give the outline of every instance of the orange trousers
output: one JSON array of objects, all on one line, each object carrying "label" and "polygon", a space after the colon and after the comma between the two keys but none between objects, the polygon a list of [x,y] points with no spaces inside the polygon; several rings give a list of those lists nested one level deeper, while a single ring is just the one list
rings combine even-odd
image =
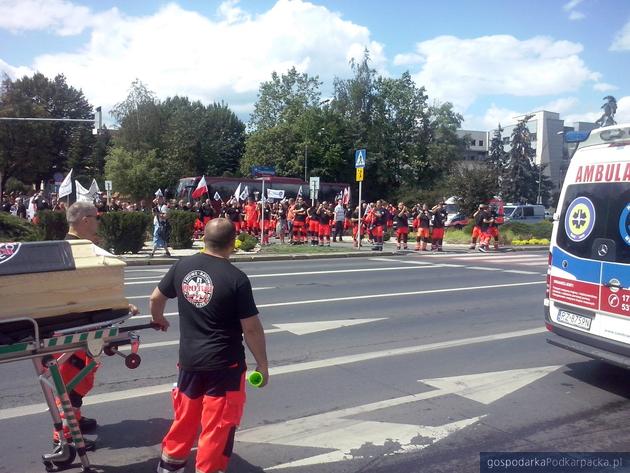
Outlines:
[{"label": "orange trousers", "polygon": [[197,436],[200,424],[202,429],[199,435],[196,462],[196,473],[213,473],[226,470],[232,453],[236,428],[240,423],[245,403],[245,367],[241,364],[236,364],[223,370],[208,372],[190,372],[180,369],[178,385],[172,392],[174,411],[174,420],[162,443],[162,452],[158,472],[162,473],[183,472],[189,455]]}]

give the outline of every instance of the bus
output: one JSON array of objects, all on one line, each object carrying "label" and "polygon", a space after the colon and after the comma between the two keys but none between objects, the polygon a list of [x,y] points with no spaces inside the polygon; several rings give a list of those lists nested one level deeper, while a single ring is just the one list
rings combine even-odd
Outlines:
[{"label": "bus", "polygon": [[[206,176],[205,178],[208,189],[208,198],[212,199],[217,192],[223,201],[228,201],[233,195],[240,183],[242,191],[247,187],[249,196],[260,199],[260,194],[262,190],[262,178],[210,177]],[[270,176],[265,178],[265,189],[285,190],[285,198],[295,198],[302,187],[302,195],[305,200],[311,199],[309,192],[309,183],[297,178]],[[350,186],[345,183],[334,183],[320,182],[320,186],[317,200],[331,202],[342,195],[344,189]],[[199,183],[201,176],[195,177],[185,177],[179,180],[175,196],[178,200],[182,199],[189,202],[193,200],[191,195]]]}]

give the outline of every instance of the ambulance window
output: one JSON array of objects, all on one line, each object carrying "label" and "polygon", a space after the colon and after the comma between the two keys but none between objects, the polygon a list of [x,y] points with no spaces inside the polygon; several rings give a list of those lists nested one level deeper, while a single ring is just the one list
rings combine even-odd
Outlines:
[{"label": "ambulance window", "polygon": [[[603,184],[575,184],[567,187],[560,217],[558,224],[557,243],[560,248],[578,257],[591,259],[593,252],[593,244],[596,238],[605,238],[615,242],[616,250],[616,261],[622,263],[630,263],[630,245],[624,241],[623,228],[627,234],[630,229],[630,218],[620,227],[620,219],[625,209],[630,203],[630,190],[626,184]],[[567,221],[567,212],[571,208],[570,218]],[[594,225],[589,224],[594,217]]]},{"label": "ambulance window", "polygon": [[532,207],[523,207],[524,217],[533,217],[534,215],[534,208]]},{"label": "ambulance window", "polygon": [[513,213],[511,217],[511,218],[515,219],[517,218],[521,218],[522,216],[522,209],[523,208],[519,207]]}]

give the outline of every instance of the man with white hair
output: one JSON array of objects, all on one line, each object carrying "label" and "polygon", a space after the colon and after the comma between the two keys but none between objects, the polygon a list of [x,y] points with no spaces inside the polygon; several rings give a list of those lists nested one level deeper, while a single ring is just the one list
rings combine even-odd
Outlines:
[{"label": "man with white hair", "polygon": [[95,206],[89,202],[75,202],[66,210],[66,216],[69,226],[68,233],[65,238],[67,240],[86,239],[96,243],[97,238],[98,224],[99,217]]}]

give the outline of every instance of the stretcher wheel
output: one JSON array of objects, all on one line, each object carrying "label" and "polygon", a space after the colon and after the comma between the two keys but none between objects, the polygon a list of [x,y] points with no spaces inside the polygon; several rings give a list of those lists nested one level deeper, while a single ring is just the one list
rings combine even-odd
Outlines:
[{"label": "stretcher wheel", "polygon": [[[77,452],[74,446],[67,444],[63,447],[57,447],[54,453],[50,455],[45,455],[46,459],[43,460],[44,465],[47,472],[57,471],[57,469],[66,469],[72,465],[77,456]],[[53,459],[56,457],[66,457],[63,459]]]},{"label": "stretcher wheel", "polygon": [[109,345],[104,348],[104,352],[107,356],[111,356],[115,355],[118,349],[118,346],[116,345]]},{"label": "stretcher wheel", "polygon": [[141,361],[141,357],[137,354],[132,353],[132,354],[127,355],[125,359],[125,365],[130,369],[134,369],[138,367],[140,365]]}]

